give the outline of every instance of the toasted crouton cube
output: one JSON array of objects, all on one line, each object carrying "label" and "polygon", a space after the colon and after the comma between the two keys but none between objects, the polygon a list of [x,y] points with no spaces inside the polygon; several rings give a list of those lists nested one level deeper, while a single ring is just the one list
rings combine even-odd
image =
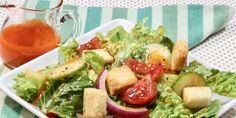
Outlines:
[{"label": "toasted crouton cube", "polygon": [[183,100],[185,105],[190,108],[201,108],[207,106],[208,106],[208,105],[211,100],[212,92],[211,94],[211,89],[208,87],[186,87],[188,88],[184,88],[183,93]]},{"label": "toasted crouton cube", "polygon": [[83,117],[86,118],[104,118],[106,116],[107,112],[107,102],[108,96],[105,91],[93,88],[88,88],[84,89],[83,106]]},{"label": "toasted crouton cube", "polygon": [[113,95],[118,94],[122,89],[135,84],[137,82],[137,78],[136,77],[132,71],[127,65],[123,65],[123,66],[116,68],[115,68],[110,71],[109,72],[107,78],[107,83],[109,90],[110,94]]},{"label": "toasted crouton cube", "polygon": [[181,71],[184,67],[185,66],[188,54],[188,45],[186,41],[184,40],[177,40],[173,48],[172,53],[171,65],[171,69],[177,72]]}]

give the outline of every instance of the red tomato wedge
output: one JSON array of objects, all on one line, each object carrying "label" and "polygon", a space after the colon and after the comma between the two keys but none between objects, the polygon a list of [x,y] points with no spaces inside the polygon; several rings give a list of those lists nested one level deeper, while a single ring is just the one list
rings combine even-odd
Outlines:
[{"label": "red tomato wedge", "polygon": [[127,64],[131,69],[133,71],[138,74],[145,75],[149,73],[149,68],[147,64],[142,62],[140,62],[134,59],[130,58],[129,60],[128,58]]},{"label": "red tomato wedge", "polygon": [[81,54],[83,50],[88,50],[97,49],[101,49],[101,45],[100,40],[96,37],[94,38],[89,42],[85,44],[80,45],[80,49],[79,51]]},{"label": "red tomato wedge", "polygon": [[150,76],[151,75],[148,75],[146,76],[140,80],[133,86],[122,91],[120,95],[121,99],[130,104],[137,105],[142,105],[147,104],[154,100],[157,96],[158,93],[157,88],[156,82],[153,82]]},{"label": "red tomato wedge", "polygon": [[151,78],[153,81],[157,81],[157,80],[163,72],[163,66],[158,64],[154,64],[152,65],[151,66],[149,72],[151,76]]},{"label": "red tomato wedge", "polygon": [[55,114],[51,112],[49,112],[45,115],[49,118],[61,118]]},{"label": "red tomato wedge", "polygon": [[146,63],[137,61],[137,60],[130,58],[129,60],[128,58],[127,64],[131,69],[133,71],[137,74],[146,75],[150,74],[153,81],[156,81],[160,75],[161,75],[163,70],[163,66],[161,64],[157,64],[147,65]]}]

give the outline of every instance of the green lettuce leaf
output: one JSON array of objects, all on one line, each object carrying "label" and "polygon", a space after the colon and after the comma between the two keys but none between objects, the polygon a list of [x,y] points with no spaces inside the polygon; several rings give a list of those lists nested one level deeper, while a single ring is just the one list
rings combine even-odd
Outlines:
[{"label": "green lettuce leaf", "polygon": [[89,79],[93,81],[94,82],[96,82],[97,78],[98,80],[98,75],[96,74],[94,70],[90,69],[88,72],[88,75]]},{"label": "green lettuce leaf", "polygon": [[109,31],[108,32],[106,37],[110,40],[108,41],[114,42],[123,41],[128,38],[129,34],[122,26],[117,26],[117,27]]},{"label": "green lettuce leaf", "polygon": [[221,95],[232,97],[236,98],[236,73],[234,72],[228,72],[220,71],[216,69],[209,69],[204,66],[196,61],[194,61],[190,63],[189,66],[184,69],[181,73],[191,72],[195,72],[203,77],[207,85],[207,86],[211,87],[212,91]]},{"label": "green lettuce leaf", "polygon": [[156,108],[153,110],[151,112],[149,116],[149,117],[154,118],[179,118],[177,117],[186,118],[190,118],[191,114],[191,111],[187,108],[185,107],[183,102],[181,98],[177,95],[169,85],[165,83],[159,83],[158,85],[158,89],[160,92],[161,93],[159,97],[157,98],[156,103]]},{"label": "green lettuce leaf", "polygon": [[208,78],[214,74],[211,70],[207,68],[198,62],[197,61],[193,61],[189,64],[190,65],[186,67],[181,73],[194,72],[195,72],[205,78],[206,82],[210,82],[212,80],[207,80],[207,78]]},{"label": "green lettuce leaf", "polygon": [[77,41],[75,40],[74,40],[70,42],[65,45],[60,45],[59,48],[60,59],[61,63],[64,63],[79,57],[79,56],[76,50],[77,49],[79,45]]},{"label": "green lettuce leaf", "polygon": [[49,84],[48,82],[48,87],[46,91],[44,92],[43,96],[39,98],[38,106],[40,110],[44,113],[47,113],[48,111],[48,106],[51,101],[52,97],[54,93],[64,81],[60,80],[56,80],[58,81],[54,81],[54,82]]},{"label": "green lettuce leaf", "polygon": [[129,39],[129,33],[126,31],[125,30],[122,26],[119,26],[109,31],[108,32],[106,36],[104,37],[101,33],[97,33],[96,35],[99,39],[100,40],[103,42],[103,48],[105,49],[113,56],[119,51],[123,49],[130,40]]},{"label": "green lettuce leaf", "polygon": [[148,43],[160,43],[162,41],[165,31],[164,27],[163,26],[159,26],[156,30],[151,29],[153,28],[147,27],[145,25],[148,19],[146,16],[141,23],[140,21],[137,25],[136,23],[135,27],[132,29],[131,34],[131,39],[138,40],[139,42]]},{"label": "green lettuce leaf", "polygon": [[102,57],[95,53],[96,52],[91,51],[87,50],[89,51],[84,51],[84,56],[83,56],[86,62],[89,63],[89,64],[96,73],[99,74],[103,71],[105,65],[105,61]]},{"label": "green lettuce leaf", "polygon": [[58,81],[53,84],[45,93],[40,99],[39,102],[39,107],[44,113],[51,112],[56,114],[61,117],[75,117],[75,114],[79,112],[81,113],[83,110],[83,92],[85,88],[92,88],[96,85],[95,84],[92,80],[91,81],[87,75],[88,74],[88,70],[84,70],[84,71],[69,79],[67,79],[63,81]]},{"label": "green lettuce leaf", "polygon": [[56,106],[53,108],[52,108],[50,112],[57,114],[59,117],[64,118],[70,118],[74,117],[74,113],[73,115],[74,111],[74,106],[72,105],[70,101],[67,101],[60,104],[61,105]]},{"label": "green lettuce leaf", "polygon": [[217,118],[217,113],[218,113],[220,109],[221,103],[219,100],[214,100],[216,101],[213,101],[206,107],[196,112],[192,117],[195,118]]},{"label": "green lettuce leaf", "polygon": [[143,47],[139,47],[139,48],[134,49],[131,54],[132,58],[133,58],[141,62],[144,62],[145,60],[146,52],[146,48]]},{"label": "green lettuce leaf", "polygon": [[159,83],[158,85],[158,89],[160,92],[161,93],[159,97],[157,98],[156,102],[156,106],[151,112],[149,116],[149,117],[154,118],[213,118],[217,117],[217,114],[219,111],[221,104],[219,100],[212,101],[208,106],[198,110],[195,112],[194,112],[185,106],[182,99],[177,95],[169,85],[170,84],[164,83]]},{"label": "green lettuce leaf", "polygon": [[34,100],[35,96],[36,97],[39,90],[39,87],[38,89],[36,84],[35,86],[35,82],[29,79],[27,79],[26,80],[25,75],[24,73],[20,73],[14,78],[15,84],[14,83],[13,88],[16,92],[16,94],[25,100],[29,102],[33,102],[31,101]]}]

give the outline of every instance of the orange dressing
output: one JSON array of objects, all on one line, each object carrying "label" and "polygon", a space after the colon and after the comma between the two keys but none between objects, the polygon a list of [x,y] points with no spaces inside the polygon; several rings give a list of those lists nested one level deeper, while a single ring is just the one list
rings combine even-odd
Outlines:
[{"label": "orange dressing", "polygon": [[17,24],[11,25],[7,27],[1,32],[0,39],[0,53],[3,60],[7,65],[15,67],[19,66],[43,54],[57,47],[57,45],[59,42],[59,37],[52,27],[40,20],[29,20],[21,24]]}]

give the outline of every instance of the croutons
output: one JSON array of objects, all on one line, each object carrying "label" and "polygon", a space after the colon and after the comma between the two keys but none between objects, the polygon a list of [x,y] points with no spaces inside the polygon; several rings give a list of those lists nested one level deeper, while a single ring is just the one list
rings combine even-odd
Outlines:
[{"label": "croutons", "polygon": [[171,65],[171,69],[176,72],[177,72],[181,71],[184,67],[185,66],[188,54],[188,45],[186,41],[184,40],[177,40],[173,48],[172,53]]},{"label": "croutons", "polygon": [[63,78],[72,76],[78,72],[86,68],[87,68],[88,65],[81,59],[78,59],[71,61],[56,68],[51,70],[47,73],[46,78],[50,80],[54,80],[63,79]]},{"label": "croutons", "polygon": [[212,93],[210,88],[208,87],[186,87],[188,88],[184,88],[183,93],[183,100],[185,105],[190,108],[201,108],[207,106],[208,106],[209,103],[211,99]]},{"label": "croutons", "polygon": [[95,53],[101,57],[102,57],[106,64],[107,63],[112,63],[113,62],[113,58],[108,52],[103,49],[97,49],[93,50],[84,50],[87,51],[91,51]]},{"label": "croutons", "polygon": [[83,118],[104,118],[106,116],[107,112],[107,102],[108,96],[105,91],[93,88],[86,88],[85,90],[84,88],[83,105]]},{"label": "croutons", "polygon": [[127,65],[123,65],[123,66],[116,68],[115,68],[110,71],[109,72],[107,78],[107,83],[109,90],[110,94],[113,95],[118,94],[122,89],[135,84],[137,82],[137,78],[136,77],[132,71]]}]

